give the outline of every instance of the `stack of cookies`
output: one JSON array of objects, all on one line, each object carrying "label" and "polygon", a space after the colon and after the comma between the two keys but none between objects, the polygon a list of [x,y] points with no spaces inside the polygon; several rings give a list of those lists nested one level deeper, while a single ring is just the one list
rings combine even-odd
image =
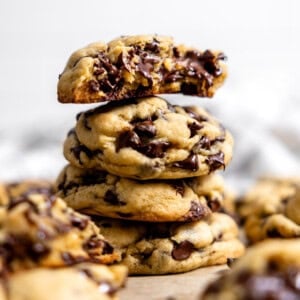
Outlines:
[{"label": "stack of cookies", "polygon": [[56,182],[57,195],[64,199],[69,206],[82,213],[92,216],[104,236],[114,248],[118,250],[123,264],[127,266],[130,274],[161,274],[183,272],[204,266],[227,263],[227,259],[236,258],[243,254],[244,248],[238,239],[238,228],[231,217],[221,212],[224,195],[224,182],[216,172],[225,168],[232,158],[233,137],[213,116],[200,107],[174,105],[155,95],[163,93],[180,93],[204,97],[212,97],[215,91],[223,82],[227,75],[222,52],[202,51],[182,45],[176,45],[170,37],[150,36],[121,37],[109,43],[95,43],[75,52],[70,58],[58,82],[58,99],[64,103],[91,103],[108,101],[108,103],[78,114],[75,127],[69,131],[64,144],[64,155],[69,163],[62,171]]}]

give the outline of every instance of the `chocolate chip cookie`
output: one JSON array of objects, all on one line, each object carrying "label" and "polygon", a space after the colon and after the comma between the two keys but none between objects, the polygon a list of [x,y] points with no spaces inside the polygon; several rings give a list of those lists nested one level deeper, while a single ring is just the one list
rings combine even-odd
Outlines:
[{"label": "chocolate chip cookie", "polygon": [[57,180],[57,184],[58,196],[62,198],[70,207],[83,213],[108,217],[145,221],[157,222],[180,221],[193,221],[201,219],[208,215],[213,211],[217,211],[221,208],[223,196],[223,181],[221,177],[215,174],[199,177],[178,180],[140,181],[119,177],[100,170],[82,169],[69,165],[64,168]]},{"label": "chocolate chip cookie", "polygon": [[53,183],[49,181],[43,180],[25,180],[23,181],[16,182],[2,183],[0,185],[0,205],[6,205],[11,201],[16,198],[21,196],[25,196],[31,194],[37,194],[35,193],[41,194],[50,195],[49,196],[54,194],[54,190]]},{"label": "chocolate chip cookie", "polygon": [[19,272],[11,274],[4,280],[2,294],[0,285],[0,300],[71,300],[118,300],[117,292],[124,284],[126,277],[126,268],[123,266],[107,266],[88,263],[84,263],[70,267],[54,269],[44,268],[38,268]]},{"label": "chocolate chip cookie", "polygon": [[218,87],[222,85],[227,75],[226,67],[224,63],[225,56],[222,52],[208,50],[202,51],[182,45],[175,44],[172,38],[155,35],[143,35],[139,36],[123,36],[108,43],[94,43],[73,53],[69,59],[65,68],[59,79],[58,86],[58,101],[65,103],[88,103],[126,99],[166,93],[180,93],[205,97],[212,97]]},{"label": "chocolate chip cookie", "polygon": [[118,257],[113,248],[103,237],[96,226],[89,218],[74,211],[70,208],[59,198],[42,194],[32,194],[13,199],[7,206],[0,207],[0,273],[4,273],[8,271],[14,271],[36,267],[58,267],[70,265],[81,262],[89,261],[101,263],[110,263],[116,260]]},{"label": "chocolate chip cookie", "polygon": [[236,258],[242,255],[244,251],[244,247],[241,242],[237,239],[238,229],[235,223],[228,215],[218,213],[214,213],[204,219],[196,222],[184,223],[149,223],[143,222],[124,221],[113,219],[106,219],[97,217],[94,221],[100,228],[103,235],[114,247],[120,251],[122,259],[122,264],[126,265],[129,269],[129,274],[162,274],[186,272],[201,267],[227,263],[226,262],[228,258]]},{"label": "chocolate chip cookie", "polygon": [[75,130],[70,131],[64,145],[64,154],[66,158],[72,165],[82,168],[104,169],[115,175],[139,179],[152,179],[156,178],[171,179],[200,176],[205,175],[220,169],[224,169],[231,159],[233,147],[233,139],[230,133],[204,109],[197,107],[184,107],[171,105],[162,98],[152,97],[130,100],[125,103],[113,102],[79,114]]},{"label": "chocolate chip cookie", "polygon": [[200,299],[205,300],[262,300],[272,299],[273,300],[300,300],[300,240],[281,240],[270,240],[261,242],[246,251],[246,255],[233,264],[231,272],[223,276],[208,287]]},{"label": "chocolate chip cookie", "polygon": [[250,242],[254,243],[267,238],[273,238],[277,237],[286,238],[300,237],[300,178],[289,179],[279,178],[263,178],[254,185],[239,202],[237,208],[241,219],[244,224],[245,232]]}]

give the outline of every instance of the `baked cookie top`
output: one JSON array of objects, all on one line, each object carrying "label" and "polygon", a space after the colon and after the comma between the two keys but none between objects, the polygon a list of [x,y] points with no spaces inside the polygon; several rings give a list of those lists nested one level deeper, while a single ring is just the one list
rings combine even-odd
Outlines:
[{"label": "baked cookie top", "polygon": [[111,263],[117,259],[117,255],[114,253],[113,248],[103,237],[98,229],[89,217],[81,215],[70,208],[59,198],[42,194],[32,194],[13,199],[7,206],[0,207],[0,234],[1,272],[11,272],[36,267],[59,267],[78,263],[88,261],[100,263]]},{"label": "baked cookie top", "polygon": [[252,187],[238,203],[237,210],[244,225],[246,234],[250,242],[256,242],[268,238],[280,237],[287,238],[300,237],[300,178],[262,178]]},{"label": "baked cookie top", "polygon": [[253,300],[264,300],[268,299],[281,300],[295,300],[300,299],[300,286],[299,282],[300,274],[300,239],[280,240],[272,240],[264,241],[248,249],[245,255],[233,264],[232,271],[211,284],[208,287],[200,299],[205,300],[242,300],[246,299]]},{"label": "baked cookie top", "polygon": [[58,192],[58,196],[64,199],[67,204],[74,209],[84,213],[108,217],[135,220],[155,222],[182,221],[194,221],[204,218],[212,212],[220,210],[222,205],[224,185],[222,178],[215,174],[199,177],[185,179],[169,180],[157,180],[141,181],[125,178],[110,174],[104,170],[83,169],[68,165],[63,170],[59,176],[56,185]]},{"label": "baked cookie top", "polygon": [[176,273],[189,271],[199,267],[222,264],[226,263],[228,258],[236,258],[240,256],[244,253],[244,247],[238,239],[238,230],[237,226],[231,217],[225,214],[218,213],[214,213],[206,218],[199,221],[186,223],[163,223],[139,222],[111,219],[107,219],[98,217],[93,219],[105,237],[115,248],[121,252],[122,264],[126,265],[129,270],[129,274],[159,274]]},{"label": "baked cookie top", "polygon": [[170,104],[162,98],[151,97],[131,100],[125,103],[113,102],[79,114],[75,130],[70,131],[64,145],[64,154],[66,158],[72,165],[83,168],[104,169],[115,175],[139,179],[152,179],[156,178],[169,179],[192,177],[206,175],[216,170],[223,169],[228,165],[232,157],[233,139],[230,133],[214,118],[204,109],[197,107],[183,107]]},{"label": "baked cookie top", "polygon": [[23,180],[23,181],[0,183],[0,205],[6,205],[11,201],[16,198],[22,196],[26,196],[32,194],[42,194],[49,195],[49,196],[54,194],[54,190],[53,183],[49,181],[43,180]]},{"label": "baked cookie top", "polygon": [[156,35],[140,35],[136,36],[123,36],[112,41],[107,44],[100,42],[91,44],[73,53],[69,59],[64,70],[59,78],[58,87],[58,101],[65,103],[88,103],[126,99],[166,93],[180,93],[205,97],[212,97],[215,91],[224,81],[227,75],[226,67],[224,63],[225,56],[222,52],[207,50],[203,51],[183,45],[177,45],[172,38]]},{"label": "baked cookie top", "polygon": [[2,298],[0,293],[0,300],[51,300],[61,300],[114,300],[118,299],[116,293],[124,285],[127,273],[126,267],[122,266],[107,266],[89,263],[83,263],[69,267],[55,269],[43,268],[37,268],[18,272],[10,275],[5,279]]}]

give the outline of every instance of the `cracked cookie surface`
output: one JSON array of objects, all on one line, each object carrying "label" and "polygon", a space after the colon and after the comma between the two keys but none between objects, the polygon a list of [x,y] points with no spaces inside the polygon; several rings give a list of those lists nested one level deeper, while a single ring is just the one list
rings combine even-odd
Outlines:
[{"label": "cracked cookie surface", "polygon": [[104,169],[113,174],[120,176],[141,179],[153,179],[157,178],[168,179],[202,176],[223,168],[231,161],[233,146],[233,139],[231,135],[221,124],[202,108],[196,107],[184,107],[172,105],[160,97],[151,97],[131,100],[121,104],[113,102],[79,114],[75,129],[70,131],[64,145],[64,156],[72,165],[82,168]]},{"label": "cracked cookie surface", "polygon": [[112,175],[104,171],[100,171],[89,169],[82,169],[69,165],[63,169],[57,180],[56,185],[58,191],[57,195],[63,199],[70,207],[83,213],[108,217],[135,220],[157,222],[182,221],[193,221],[201,219],[212,213],[212,211],[218,211],[222,205],[224,185],[222,178],[215,174],[200,177],[172,180],[161,180],[139,181]]},{"label": "cracked cookie surface", "polygon": [[127,266],[129,270],[129,274],[162,274],[186,272],[201,267],[222,264],[226,263],[228,258],[236,258],[242,255],[244,251],[244,247],[241,242],[237,239],[238,229],[234,221],[227,215],[218,213],[214,213],[205,219],[199,221],[187,223],[152,223],[127,221],[123,221],[114,219],[97,218],[93,219],[105,237],[114,247],[120,251],[122,259],[121,263]]},{"label": "cracked cookie surface", "polygon": [[237,211],[244,225],[245,232],[250,242],[254,243],[267,238],[287,238],[300,237],[300,178],[292,178],[288,179],[280,178],[262,178],[253,186],[237,204]]},{"label": "cracked cookie surface", "polygon": [[300,299],[300,239],[295,239],[285,240],[279,239],[277,240],[270,240],[261,242],[250,248],[248,248],[246,254],[234,263],[230,272],[226,274],[208,286],[206,290],[199,299],[206,300],[264,300],[268,299],[277,300],[295,300]]},{"label": "cracked cookie surface", "polygon": [[169,93],[180,93],[205,97],[212,97],[218,87],[222,85],[227,75],[226,66],[223,62],[226,56],[221,52],[208,50],[204,51],[175,44],[172,38],[154,35],[142,35],[138,36],[124,36],[107,43],[94,43],[73,53],[69,59],[65,68],[59,79],[58,86],[58,98],[61,103],[88,103],[117,100]]},{"label": "cracked cookie surface", "polygon": [[8,205],[0,207],[0,250],[1,256],[0,273],[12,272],[37,267],[60,267],[75,264],[81,262],[110,263],[114,262],[118,257],[113,248],[101,235],[99,230],[89,218],[74,211],[66,205],[64,201],[57,197],[43,194],[31,194],[13,199]]}]

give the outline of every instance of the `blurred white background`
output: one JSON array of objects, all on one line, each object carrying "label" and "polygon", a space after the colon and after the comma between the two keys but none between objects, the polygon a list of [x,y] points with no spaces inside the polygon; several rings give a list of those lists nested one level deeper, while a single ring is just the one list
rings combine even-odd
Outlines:
[{"label": "blurred white background", "polygon": [[[237,185],[248,180],[267,173],[273,175],[300,175],[300,17],[300,1],[296,0],[209,1],[189,0],[155,0],[149,1],[129,0],[125,1],[33,0],[1,0],[0,5],[0,88],[1,106],[0,129],[0,180],[13,180],[32,177],[54,178],[65,163],[62,153],[62,143],[67,131],[73,126],[76,113],[91,106],[63,105],[58,103],[56,97],[56,86],[58,75],[62,71],[69,56],[73,51],[91,42],[99,40],[108,41],[123,34],[155,33],[174,36],[176,41],[204,49],[209,48],[222,50],[227,54],[230,74],[226,83],[217,93],[214,99],[184,98],[186,102],[207,106],[233,132],[236,141],[235,158],[225,174]],[[172,97],[167,98],[175,102],[179,97]]]}]

